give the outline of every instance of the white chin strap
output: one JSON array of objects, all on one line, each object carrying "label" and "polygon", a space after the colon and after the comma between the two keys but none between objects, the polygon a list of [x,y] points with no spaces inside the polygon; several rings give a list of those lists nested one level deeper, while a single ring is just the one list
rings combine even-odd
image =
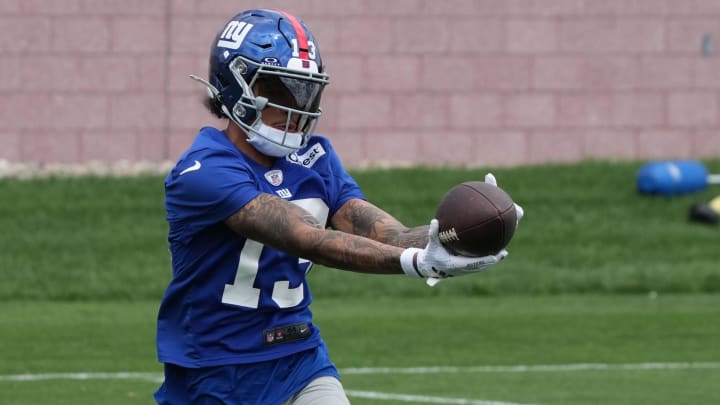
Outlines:
[{"label": "white chin strap", "polygon": [[300,149],[303,145],[303,133],[293,133],[279,130],[261,123],[253,125],[251,130],[247,130],[248,142],[260,152],[266,155],[274,157],[284,157]]}]

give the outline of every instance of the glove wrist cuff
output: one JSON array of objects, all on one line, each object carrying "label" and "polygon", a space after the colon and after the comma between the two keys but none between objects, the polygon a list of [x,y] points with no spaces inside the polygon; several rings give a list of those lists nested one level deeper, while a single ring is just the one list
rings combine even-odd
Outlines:
[{"label": "glove wrist cuff", "polygon": [[418,260],[418,256],[422,249],[414,248],[409,248],[404,250],[400,257],[400,261],[401,267],[403,271],[407,276],[415,278],[426,278],[419,269]]}]

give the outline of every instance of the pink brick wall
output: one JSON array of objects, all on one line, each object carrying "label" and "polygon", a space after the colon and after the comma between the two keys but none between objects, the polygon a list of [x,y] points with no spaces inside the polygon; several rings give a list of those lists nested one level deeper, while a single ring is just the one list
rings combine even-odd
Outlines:
[{"label": "pink brick wall", "polygon": [[305,20],[315,32],[332,80],[326,94],[325,112],[317,131],[331,136],[348,167],[375,164],[427,164],[510,165],[573,161],[590,158],[611,159],[701,158],[720,155],[720,0],[355,0],[236,1],[194,0],[0,0],[0,159],[15,162],[75,162],[132,160],[173,161],[203,125],[223,125],[200,106],[205,89],[188,79],[190,73],[205,75],[211,38],[227,19],[242,8],[258,5],[284,8]]}]

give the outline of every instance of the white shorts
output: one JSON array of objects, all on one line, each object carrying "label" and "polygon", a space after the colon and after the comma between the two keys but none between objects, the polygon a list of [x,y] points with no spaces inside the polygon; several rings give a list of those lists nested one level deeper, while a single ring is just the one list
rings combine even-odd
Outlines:
[{"label": "white shorts", "polygon": [[343,386],[336,378],[328,376],[324,376],[315,379],[298,393],[281,405],[351,405],[345,393]]}]

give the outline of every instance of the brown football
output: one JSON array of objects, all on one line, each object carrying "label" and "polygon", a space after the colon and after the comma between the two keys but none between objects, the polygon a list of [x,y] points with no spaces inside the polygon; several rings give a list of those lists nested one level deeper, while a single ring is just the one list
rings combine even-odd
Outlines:
[{"label": "brown football", "polygon": [[465,256],[483,256],[496,254],[508,245],[514,234],[517,222],[516,212],[513,200],[505,191],[498,187],[484,182],[476,181],[470,181],[456,185],[444,196],[437,208],[435,217],[439,223],[439,234],[441,242],[452,253]]}]

